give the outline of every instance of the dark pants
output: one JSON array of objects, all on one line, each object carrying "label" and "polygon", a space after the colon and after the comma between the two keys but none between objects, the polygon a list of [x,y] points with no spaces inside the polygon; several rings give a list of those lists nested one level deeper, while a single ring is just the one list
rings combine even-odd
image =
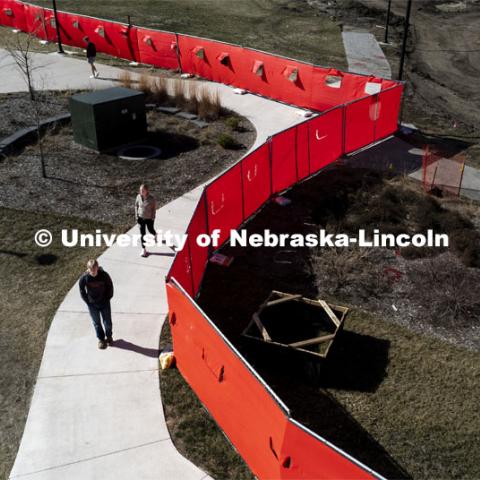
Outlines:
[{"label": "dark pants", "polygon": [[154,228],[154,220],[150,219],[144,219],[140,217],[138,219],[138,223],[140,227],[141,239],[141,243],[143,248],[145,248],[145,242],[144,237],[146,233],[146,229],[148,229],[149,233],[155,236],[156,236],[156,232]]},{"label": "dark pants", "polygon": [[[92,304],[88,304],[88,308],[91,316],[93,325],[95,329],[97,338],[102,341],[105,340],[105,337],[112,337],[112,328],[111,311],[110,302],[108,302],[102,306],[96,306]],[[103,328],[102,325],[102,320],[103,322]]]}]

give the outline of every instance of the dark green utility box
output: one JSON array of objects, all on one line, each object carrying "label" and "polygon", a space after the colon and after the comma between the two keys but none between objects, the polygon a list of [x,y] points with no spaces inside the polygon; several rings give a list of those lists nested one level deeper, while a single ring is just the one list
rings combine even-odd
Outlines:
[{"label": "dark green utility box", "polygon": [[76,94],[70,98],[70,106],[74,140],[78,143],[98,151],[103,151],[124,145],[144,138],[147,131],[144,94],[139,91],[118,87],[81,94]]}]

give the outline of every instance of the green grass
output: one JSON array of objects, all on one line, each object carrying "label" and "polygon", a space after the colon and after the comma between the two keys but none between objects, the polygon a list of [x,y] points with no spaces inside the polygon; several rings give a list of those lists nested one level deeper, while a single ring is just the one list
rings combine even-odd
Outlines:
[{"label": "green grass", "polygon": [[[416,333],[355,309],[347,319],[346,329],[387,346],[387,360],[383,377],[375,391],[365,392],[358,388],[345,388],[349,384],[359,386],[363,379],[369,382],[378,370],[377,357],[369,364],[360,358],[350,357],[351,371],[343,371],[343,388],[328,388],[327,390],[388,452],[400,464],[416,479],[480,478],[480,422],[478,414],[478,400],[480,396],[480,355]],[[364,372],[353,365],[365,365]]]},{"label": "green grass", "polygon": [[[339,25],[312,8],[305,2],[295,2],[291,0],[238,0],[234,1],[202,0],[141,0],[135,1],[107,0],[100,2],[96,0],[85,0],[81,2],[70,0],[63,0],[57,3],[60,10],[126,22],[129,14],[132,18],[132,23],[139,26],[148,27],[211,38],[284,55],[318,64],[340,68],[346,68],[346,60]],[[38,0],[31,3],[51,8],[51,0]]]},{"label": "green grass", "polygon": [[[0,478],[7,478],[13,462],[23,430],[29,407],[31,395],[44,348],[45,339],[54,313],[69,290],[84,270],[87,259],[99,255],[101,249],[91,248],[66,248],[60,245],[60,229],[65,228],[77,228],[83,231],[93,231],[99,227],[106,233],[112,231],[111,226],[80,219],[0,208],[0,302]],[[36,231],[43,228],[50,230],[54,236],[54,241],[50,247],[43,249],[35,245],[33,238]]]},{"label": "green grass", "polygon": [[[176,448],[187,458],[215,478],[222,479],[249,480],[254,478],[242,459],[232,446],[209,414],[204,408],[197,397],[175,367],[160,372],[160,381],[164,410],[169,431]],[[166,320],[161,334],[160,347],[162,348],[171,343],[171,335],[168,320]]]}]

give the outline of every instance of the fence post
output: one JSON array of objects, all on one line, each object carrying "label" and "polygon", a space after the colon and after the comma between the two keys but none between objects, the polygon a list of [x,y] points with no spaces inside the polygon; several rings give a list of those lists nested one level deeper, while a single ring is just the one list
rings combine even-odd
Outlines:
[{"label": "fence post", "polygon": [[244,160],[243,158],[240,162],[240,169],[241,183],[242,203],[242,224],[245,220],[245,202],[244,197],[245,199],[244,189],[243,170],[243,166]]},{"label": "fence post", "polygon": [[[204,201],[205,209],[204,207],[205,213],[205,217],[206,233],[208,234],[210,233],[209,228],[208,209],[207,190],[207,188],[204,188],[203,193],[204,197]],[[208,257],[210,257],[212,249],[213,248],[210,244],[207,248],[207,257]],[[207,262],[208,262],[208,258],[207,258]]]},{"label": "fence post", "polygon": [[295,127],[295,155],[296,173],[296,180],[297,182],[299,181],[299,177],[298,158],[298,127]]},{"label": "fence post", "polygon": [[183,72],[181,61],[181,57],[180,53],[179,44],[178,33],[175,33],[175,37],[176,45],[175,49],[178,63],[179,67],[179,71],[181,75]]},{"label": "fence post", "polygon": [[271,136],[267,138],[267,139],[269,155],[269,159],[270,179],[270,198],[273,194],[273,158],[272,151],[273,149],[272,138]]}]

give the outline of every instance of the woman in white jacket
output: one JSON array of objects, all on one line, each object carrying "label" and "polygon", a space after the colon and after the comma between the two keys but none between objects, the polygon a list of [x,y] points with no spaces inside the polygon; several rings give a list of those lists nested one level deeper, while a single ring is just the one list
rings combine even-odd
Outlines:
[{"label": "woman in white jacket", "polygon": [[146,184],[142,184],[139,189],[139,193],[136,198],[135,203],[135,214],[136,220],[139,225],[140,229],[142,249],[141,257],[147,257],[148,253],[145,247],[145,238],[144,240],[147,228],[149,232],[156,237],[156,232],[154,226],[156,211],[156,200],[149,192],[148,186]]}]

